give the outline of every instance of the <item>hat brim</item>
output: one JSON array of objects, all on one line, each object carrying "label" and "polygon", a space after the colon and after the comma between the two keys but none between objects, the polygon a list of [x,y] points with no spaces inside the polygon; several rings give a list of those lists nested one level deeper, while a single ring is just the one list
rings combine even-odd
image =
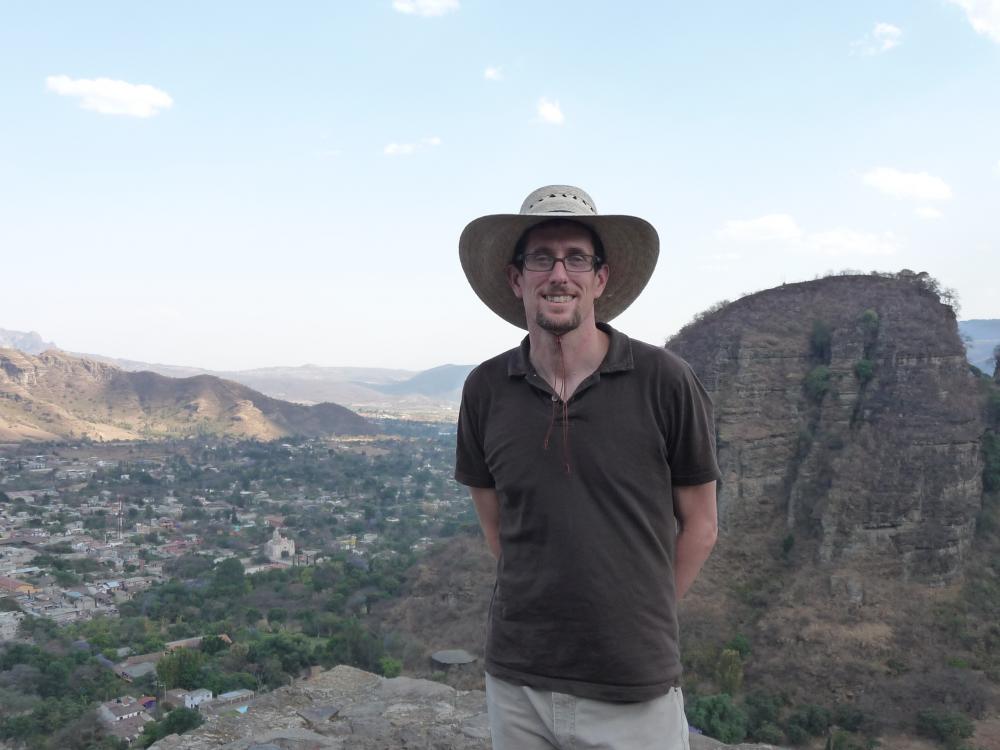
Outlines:
[{"label": "hat brim", "polygon": [[607,322],[618,316],[637,298],[648,282],[654,270],[659,255],[659,237],[654,227],[641,218],[624,215],[544,215],[498,214],[481,217],[470,222],[462,232],[459,245],[461,265],[472,288],[483,302],[500,317],[519,328],[527,329],[523,302],[515,296],[508,283],[505,269],[511,262],[515,246],[523,233],[535,225],[555,219],[565,219],[585,225],[594,230],[602,240],[610,273],[608,282],[602,294],[595,302],[595,316],[598,321]]}]

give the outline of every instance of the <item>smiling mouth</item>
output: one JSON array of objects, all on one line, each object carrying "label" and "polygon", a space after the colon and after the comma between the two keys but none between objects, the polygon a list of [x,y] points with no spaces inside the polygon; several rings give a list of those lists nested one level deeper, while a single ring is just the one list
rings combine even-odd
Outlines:
[{"label": "smiling mouth", "polygon": [[560,303],[564,303],[569,302],[574,298],[570,295],[544,295],[544,299],[549,302]]}]

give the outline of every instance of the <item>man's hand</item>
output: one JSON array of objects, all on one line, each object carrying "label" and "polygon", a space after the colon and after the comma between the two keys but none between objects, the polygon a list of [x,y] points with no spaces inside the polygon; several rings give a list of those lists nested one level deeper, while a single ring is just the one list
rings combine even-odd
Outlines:
[{"label": "man's hand", "polygon": [[674,486],[673,491],[674,514],[677,519],[679,527],[676,542],[674,568],[676,597],[679,601],[686,593],[694,581],[714,546],[717,536],[717,518],[716,482],[690,486]]},{"label": "man's hand", "polygon": [[489,549],[494,558],[499,558],[500,551],[499,532],[500,523],[499,514],[499,500],[496,490],[492,488],[484,488],[468,487]]}]

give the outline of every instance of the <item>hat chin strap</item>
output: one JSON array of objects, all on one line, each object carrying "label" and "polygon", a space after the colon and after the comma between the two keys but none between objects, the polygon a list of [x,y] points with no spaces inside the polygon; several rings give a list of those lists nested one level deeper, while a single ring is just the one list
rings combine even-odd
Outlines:
[{"label": "hat chin strap", "polygon": [[[560,367],[559,376],[560,380],[559,397],[562,407],[562,433],[564,469],[567,475],[571,474],[570,462],[569,439],[568,407],[566,389],[566,371],[564,355],[562,344],[562,334],[555,336],[557,346],[559,354],[559,363]],[[550,421],[543,443],[543,449],[547,451],[554,426],[557,409],[557,402],[553,400]]]}]

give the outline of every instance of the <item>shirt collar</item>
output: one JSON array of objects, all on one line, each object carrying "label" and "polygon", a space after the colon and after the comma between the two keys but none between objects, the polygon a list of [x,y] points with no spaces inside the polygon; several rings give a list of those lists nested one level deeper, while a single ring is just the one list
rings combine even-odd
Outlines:
[{"label": "shirt collar", "polygon": [[[631,344],[629,337],[605,323],[598,322],[597,328],[609,335],[610,339],[608,351],[597,372],[603,374],[630,370],[634,369],[634,363]],[[519,347],[511,351],[508,360],[508,377],[523,377],[534,371],[530,363],[530,336],[525,336]]]}]

